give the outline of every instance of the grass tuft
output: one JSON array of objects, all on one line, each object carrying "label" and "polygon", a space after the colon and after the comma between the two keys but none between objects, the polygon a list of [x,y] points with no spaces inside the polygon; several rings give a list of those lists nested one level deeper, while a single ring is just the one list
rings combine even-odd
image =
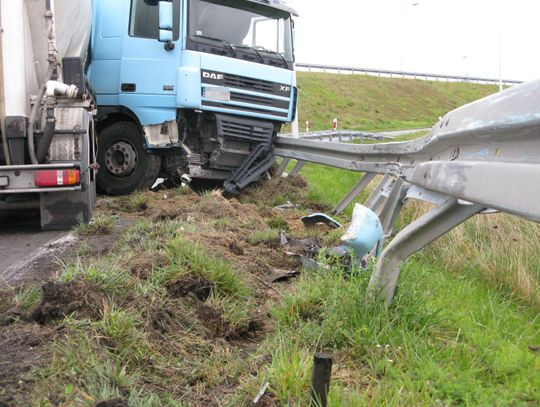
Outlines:
[{"label": "grass tuft", "polygon": [[78,235],[83,236],[102,235],[109,234],[112,232],[116,219],[114,216],[101,216],[94,218],[90,223],[81,223],[77,226],[75,230]]}]

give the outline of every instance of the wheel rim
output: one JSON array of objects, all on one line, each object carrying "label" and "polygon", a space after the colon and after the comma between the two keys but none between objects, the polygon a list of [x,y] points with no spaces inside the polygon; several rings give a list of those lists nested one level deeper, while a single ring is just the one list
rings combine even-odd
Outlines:
[{"label": "wheel rim", "polygon": [[119,177],[126,177],[132,174],[136,166],[138,158],[135,147],[129,141],[124,140],[113,143],[105,153],[105,162],[107,170],[113,175]]}]

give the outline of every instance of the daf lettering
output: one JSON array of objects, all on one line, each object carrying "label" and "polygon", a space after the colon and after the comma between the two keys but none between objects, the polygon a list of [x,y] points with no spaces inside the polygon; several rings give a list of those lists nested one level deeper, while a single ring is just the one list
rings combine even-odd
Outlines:
[{"label": "daf lettering", "polygon": [[203,77],[209,79],[218,80],[222,80],[224,79],[224,75],[223,74],[219,74],[207,72],[203,72]]}]

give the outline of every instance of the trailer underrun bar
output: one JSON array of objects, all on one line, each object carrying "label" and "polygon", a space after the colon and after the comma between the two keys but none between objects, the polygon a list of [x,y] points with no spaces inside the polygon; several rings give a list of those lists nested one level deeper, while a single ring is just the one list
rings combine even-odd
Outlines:
[{"label": "trailer underrun bar", "polygon": [[540,80],[520,85],[456,109],[443,117],[426,137],[408,142],[362,145],[343,143],[321,142],[283,137],[278,137],[274,154],[288,160],[298,160],[297,168],[301,168],[306,161],[366,174],[335,209],[336,214],[343,211],[367,186],[378,173],[384,177],[365,204],[380,216],[386,236],[390,237],[398,213],[407,199],[419,199],[434,203],[435,208],[406,227],[395,236],[380,256],[370,283],[371,292],[380,291],[388,303],[392,301],[400,273],[401,264],[410,256],[476,214],[497,211],[507,212],[540,223],[540,120]]}]

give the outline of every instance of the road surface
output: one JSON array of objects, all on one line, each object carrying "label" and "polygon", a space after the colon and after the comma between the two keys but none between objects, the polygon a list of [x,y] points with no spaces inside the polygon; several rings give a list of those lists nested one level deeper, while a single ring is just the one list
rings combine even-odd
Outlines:
[{"label": "road surface", "polygon": [[60,249],[63,244],[68,245],[72,237],[67,231],[52,231],[44,232],[40,231],[39,210],[18,210],[16,211],[0,211],[0,287],[23,281],[30,272],[37,278],[44,277],[50,270],[50,258],[55,250]]}]

